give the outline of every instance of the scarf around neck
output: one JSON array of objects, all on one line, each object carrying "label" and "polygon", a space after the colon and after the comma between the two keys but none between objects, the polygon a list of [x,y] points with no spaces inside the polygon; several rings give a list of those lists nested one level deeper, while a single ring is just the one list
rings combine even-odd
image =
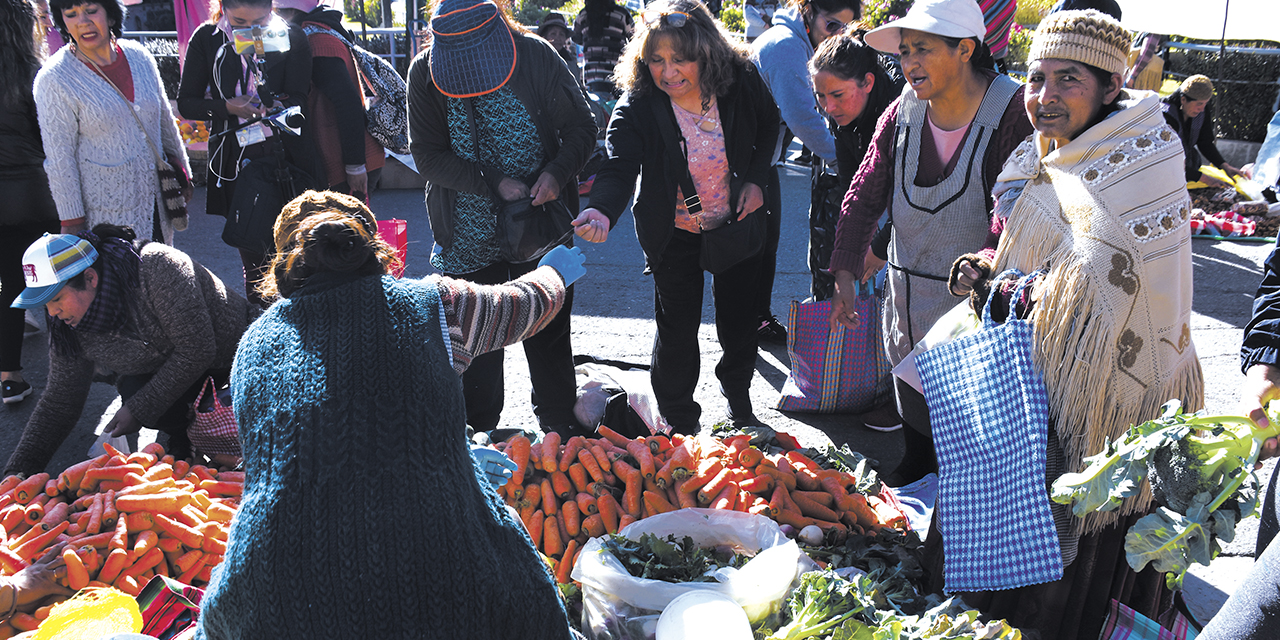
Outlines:
[{"label": "scarf around neck", "polygon": [[140,281],[139,277],[141,258],[131,243],[117,238],[99,239],[94,233],[85,231],[77,235],[88,240],[96,246],[100,255],[97,292],[80,322],[74,328],[57,318],[50,318],[51,340],[55,348],[64,355],[79,355],[82,350],[76,333],[107,333],[118,330],[124,326],[128,318],[131,301],[136,295]]},{"label": "scarf around neck", "polygon": [[[996,252],[994,273],[1014,268],[1027,272],[1044,267],[1050,269],[1037,288],[1039,298],[1031,316],[1036,340],[1035,362],[1044,375],[1052,416],[1071,473],[1082,470],[1082,458],[1097,453],[1131,426],[1159,416],[1162,404],[1177,397],[1189,413],[1203,407],[1203,377],[1191,336],[1192,274],[1189,223],[1190,204],[1183,175],[1181,145],[1176,133],[1165,124],[1159,99],[1153,92],[1122,93],[1120,109],[1061,148],[1053,149],[1039,133],[1021,144],[1005,164],[994,190],[1012,207]],[[1145,484],[1140,495],[1127,499],[1117,511],[1091,514],[1077,523],[1081,533],[1093,533],[1150,505],[1151,493]]]}]

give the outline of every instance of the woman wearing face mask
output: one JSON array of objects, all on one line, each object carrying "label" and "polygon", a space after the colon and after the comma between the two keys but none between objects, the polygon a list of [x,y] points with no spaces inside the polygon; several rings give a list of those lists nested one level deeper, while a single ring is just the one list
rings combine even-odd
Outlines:
[{"label": "woman wearing face mask", "polygon": [[[235,52],[232,35],[235,30],[268,25],[274,17],[271,0],[224,0],[209,22],[197,29],[190,39],[177,99],[179,113],[189,120],[212,120],[211,135],[239,126],[246,120],[260,116],[273,106],[305,108],[312,81],[312,59],[306,36],[299,27],[289,26],[289,51],[265,53],[266,78],[258,78],[243,56]],[[235,191],[239,172],[244,162],[264,157],[270,153],[273,141],[255,135],[251,144],[242,147],[236,134],[229,134],[211,141],[209,150],[206,213],[227,217]],[[266,306],[256,291],[268,258],[254,251],[240,249],[244,271],[246,298],[260,306]],[[308,140],[302,137],[285,135],[283,141],[287,160],[307,170],[311,168]],[[259,93],[259,85],[265,85],[272,95],[269,102]],[[250,128],[254,132],[273,133],[265,124]]]},{"label": "woman wearing face mask", "polygon": [[836,160],[835,142],[814,100],[813,87],[805,65],[819,45],[861,17],[861,0],[792,0],[788,7],[775,14],[772,27],[752,43],[751,57],[780,111],[782,123],[774,156],[774,164],[766,191],[769,197],[766,205],[767,229],[766,244],[756,296],[759,340],[779,344],[786,344],[786,332],[771,310],[772,291],[775,279],[777,252],[782,223],[781,160],[793,134],[813,153],[829,163]]},{"label": "woman wearing face mask", "polygon": [[170,164],[189,175],[187,157],[153,57],[139,43],[119,39],[125,11],[119,0],[51,0],[50,7],[57,29],[72,43],[51,56],[35,79],[34,93],[46,158],[45,167],[64,233],[79,231],[101,223],[131,226],[143,237],[171,244],[176,224],[185,229],[185,217],[172,221],[160,211],[161,188],[157,176],[157,154],[164,154]]},{"label": "woman wearing face mask", "polygon": [[[974,0],[926,0],[915,4],[905,17],[867,33],[865,42],[880,51],[898,53],[909,89],[884,112],[871,145],[846,195],[829,267],[835,278],[831,320],[849,327],[857,326],[855,281],[869,279],[888,261],[887,296],[881,330],[890,362],[896,366],[931,327],[956,301],[947,290],[947,278],[954,257],[983,244],[990,225],[991,189],[1003,163],[1013,148],[1033,130],[1021,104],[1022,88],[1007,76],[997,75],[984,41],[986,30],[982,12]],[[898,472],[903,482],[911,482],[937,469],[924,398],[912,388],[896,380],[899,413],[905,425],[906,455]],[[889,209],[891,232],[885,256],[871,251],[880,216]]]},{"label": "woman wearing face mask", "polygon": [[893,80],[886,71],[883,56],[861,41],[862,30],[851,28],[823,42],[808,65],[818,106],[825,115],[834,139],[836,162],[834,175],[827,169],[814,172],[810,216],[810,246],[811,292],[814,300],[828,300],[834,291],[833,278],[827,271],[842,201],[870,145],[880,116],[901,91],[903,80]]},{"label": "woman wearing face mask", "polygon": [[[699,373],[698,328],[702,314],[704,281],[702,233],[763,215],[764,191],[777,137],[778,112],[755,68],[703,5],[695,0],[671,0],[653,5],[643,15],[643,27],[630,44],[619,67],[619,80],[626,93],[614,112],[606,142],[610,156],[597,175],[588,208],[577,218],[578,234],[589,241],[602,243],[627,206],[640,174],[639,192],[633,208],[637,236],[654,279],[656,332],[651,377],[661,413],[677,433],[697,434],[702,407],[693,399]],[[715,323],[723,353],[715,372],[728,403],[730,420],[739,425],[755,423],[749,394],[756,358],[757,342],[754,303],[760,254],[756,252],[713,276]],[[696,193],[687,195],[680,183],[690,183]]]}]

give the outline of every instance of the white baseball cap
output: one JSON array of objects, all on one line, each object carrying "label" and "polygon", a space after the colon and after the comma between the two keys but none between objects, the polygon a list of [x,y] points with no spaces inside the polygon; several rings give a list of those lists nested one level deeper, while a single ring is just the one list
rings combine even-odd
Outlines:
[{"label": "white baseball cap", "polygon": [[982,43],[986,34],[986,27],[982,10],[974,0],[921,0],[916,2],[904,17],[881,26],[867,33],[864,38],[866,43],[877,50],[895,55],[899,53],[902,29],[910,29],[953,38],[976,38]]},{"label": "white baseball cap", "polygon": [[26,288],[10,306],[14,308],[30,309],[43,305],[59,293],[67,281],[91,267],[97,259],[98,253],[89,241],[75,235],[46,233],[24,252],[22,266]]}]

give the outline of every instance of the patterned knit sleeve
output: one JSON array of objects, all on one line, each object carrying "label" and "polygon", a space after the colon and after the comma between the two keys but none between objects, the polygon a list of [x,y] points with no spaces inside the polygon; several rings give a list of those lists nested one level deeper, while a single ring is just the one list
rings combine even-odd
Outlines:
[{"label": "patterned knit sleeve", "polygon": [[460,375],[467,369],[474,357],[521,341],[540,331],[563,308],[566,292],[563,280],[552,267],[541,267],[515,280],[501,285],[481,285],[458,279],[438,277],[437,282],[450,343],[454,369]]},{"label": "patterned knit sleeve", "polygon": [[76,157],[79,134],[78,100],[72,98],[65,89],[63,76],[66,72],[66,65],[58,63],[67,53],[60,57],[54,57],[37,75],[34,86],[34,93],[44,150],[46,155],[45,168],[60,219],[64,221],[84,219],[85,214],[81,190],[79,166]]}]

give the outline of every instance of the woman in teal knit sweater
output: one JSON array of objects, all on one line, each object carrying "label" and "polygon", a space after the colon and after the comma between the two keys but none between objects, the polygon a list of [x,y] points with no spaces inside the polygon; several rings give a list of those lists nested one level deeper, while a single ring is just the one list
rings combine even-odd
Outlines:
[{"label": "woman in teal knit sweater", "polygon": [[276,255],[262,287],[281,298],[245,332],[236,356],[231,382],[245,460],[245,490],[223,563],[216,569],[203,601],[197,639],[376,638],[570,639],[571,631],[553,579],[524,530],[476,467],[464,434],[465,413],[459,373],[474,355],[522,340],[542,328],[562,306],[567,285],[583,273],[581,254],[561,246],[542,260],[545,266],[505,285],[483,286],[442,277],[402,281],[385,274],[394,254],[377,236],[375,219],[359,200],[342,194],[307,192],[286,206],[275,226]]}]

